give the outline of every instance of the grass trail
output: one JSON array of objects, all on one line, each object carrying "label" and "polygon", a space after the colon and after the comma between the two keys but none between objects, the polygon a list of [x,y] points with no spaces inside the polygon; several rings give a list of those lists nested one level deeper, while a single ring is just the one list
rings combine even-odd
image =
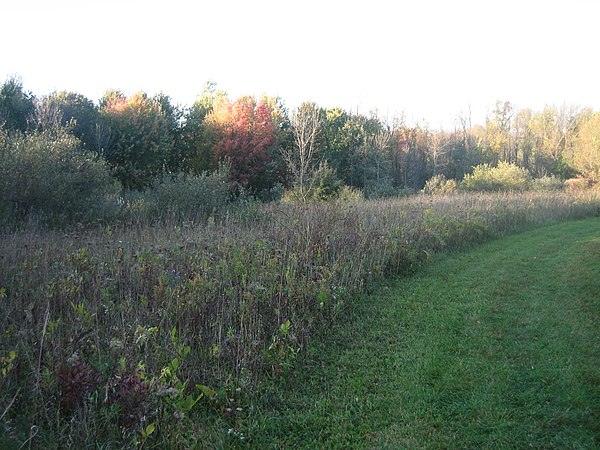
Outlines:
[{"label": "grass trail", "polygon": [[244,431],[251,447],[256,448],[600,448],[600,220],[596,218],[551,226],[492,242],[469,252],[441,257],[411,277],[398,280],[371,296],[356,302],[351,320],[330,330],[314,342],[306,363],[294,380],[274,388],[255,406]]}]

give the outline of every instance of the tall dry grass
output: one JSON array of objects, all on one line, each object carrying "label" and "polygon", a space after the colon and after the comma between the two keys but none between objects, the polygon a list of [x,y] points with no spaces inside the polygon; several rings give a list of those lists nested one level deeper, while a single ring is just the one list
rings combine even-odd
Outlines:
[{"label": "tall dry grass", "polygon": [[186,222],[147,225],[115,226],[63,232],[33,228],[0,236],[0,358],[0,427],[13,443],[35,442],[36,446],[67,442],[78,447],[96,442],[143,442],[161,437],[160,445],[173,444],[172,437],[196,432],[188,417],[200,396],[224,415],[235,413],[230,403],[241,390],[253,389],[263,377],[283,375],[314,332],[338,318],[351,299],[378,279],[408,271],[436,252],[454,249],[500,235],[563,220],[600,214],[600,196],[596,192],[556,193],[475,194],[440,197],[417,196],[408,198],[339,204],[326,203],[306,205],[271,204],[235,211],[201,224]]}]

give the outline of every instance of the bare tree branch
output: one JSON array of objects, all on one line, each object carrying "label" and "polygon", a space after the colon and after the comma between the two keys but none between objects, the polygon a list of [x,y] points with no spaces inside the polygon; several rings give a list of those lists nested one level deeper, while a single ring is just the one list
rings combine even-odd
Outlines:
[{"label": "bare tree branch", "polygon": [[291,125],[294,138],[294,146],[290,148],[286,148],[282,150],[282,156],[286,164],[288,169],[294,177],[294,182],[300,194],[303,198],[307,190],[306,186],[309,178],[315,168],[317,145],[317,139],[320,132],[322,122],[320,109],[313,103],[304,103],[294,111],[291,117]]}]

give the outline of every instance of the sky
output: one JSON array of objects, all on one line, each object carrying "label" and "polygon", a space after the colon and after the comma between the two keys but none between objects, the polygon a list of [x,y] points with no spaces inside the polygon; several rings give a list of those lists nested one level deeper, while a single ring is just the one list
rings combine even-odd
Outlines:
[{"label": "sky", "polygon": [[129,94],[142,90],[151,95],[162,91],[182,105],[191,105],[209,80],[234,98],[244,95],[279,95],[290,109],[307,100],[325,107],[338,107],[365,114],[375,111],[383,118],[403,116],[408,123],[425,123],[433,127],[452,127],[458,114],[471,114],[474,123],[483,122],[498,100],[509,101],[519,108],[570,105],[600,109],[600,70],[598,20],[600,12],[599,0],[286,0],[0,0],[0,82],[14,75],[21,77],[25,89],[39,95],[64,90],[82,93],[96,102],[107,89],[119,89]]}]

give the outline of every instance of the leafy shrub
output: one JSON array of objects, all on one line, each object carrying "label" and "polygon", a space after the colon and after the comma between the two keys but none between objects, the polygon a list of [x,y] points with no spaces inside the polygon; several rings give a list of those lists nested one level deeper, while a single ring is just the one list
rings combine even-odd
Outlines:
[{"label": "leafy shrub", "polygon": [[299,203],[307,201],[307,198],[305,198],[297,187],[293,188],[285,191],[280,199],[284,203],[288,203],[292,204],[295,203]]},{"label": "leafy shrub", "polygon": [[313,200],[329,200],[337,197],[343,185],[340,179],[336,175],[335,171],[325,163],[321,163],[318,169],[313,176],[313,186],[310,193],[309,198]]},{"label": "leafy shrub", "polygon": [[334,170],[325,163],[321,163],[319,167],[310,180],[310,188],[304,194],[296,187],[283,195],[282,201],[288,203],[294,203],[306,201],[322,201],[337,200],[348,201],[357,200],[362,198],[361,192],[343,184],[343,183],[337,176]]},{"label": "leafy shrub", "polygon": [[228,203],[229,195],[228,173],[226,168],[222,167],[219,171],[211,174],[193,175],[179,174],[164,178],[161,183],[156,183],[154,187],[142,193],[131,191],[124,195],[124,217],[128,219],[147,220],[162,218],[186,218],[190,219],[205,218]]},{"label": "leafy shrub", "polygon": [[272,187],[270,189],[266,189],[258,192],[257,196],[261,201],[265,202],[280,201],[284,193],[284,185],[278,182]]},{"label": "leafy shrub", "polygon": [[479,165],[474,168],[472,175],[465,175],[460,187],[466,191],[490,192],[501,191],[526,191],[529,187],[530,175],[527,170],[516,165],[504,162],[500,162],[496,168],[486,164]]},{"label": "leafy shrub", "polygon": [[79,140],[68,134],[66,130],[60,128],[51,131],[35,132],[30,134],[10,133],[0,129],[0,210],[5,223],[22,221],[32,214],[51,224],[78,221],[88,221],[102,218],[117,210],[116,195],[120,186],[110,175],[109,169],[105,162],[90,153],[83,151]]},{"label": "leafy shrub", "polygon": [[554,176],[548,176],[544,177],[538,178],[531,180],[530,189],[534,191],[559,191],[564,189],[564,182],[560,179]]},{"label": "leafy shrub", "polygon": [[364,191],[365,197],[369,199],[386,198],[395,197],[399,195],[399,192],[397,188],[393,186],[392,179],[391,177],[383,177],[378,180],[374,180],[369,182],[365,184]]},{"label": "leafy shrub", "polygon": [[564,185],[565,189],[569,191],[579,191],[587,189],[593,186],[593,182],[589,179],[585,178],[572,178],[564,181]]},{"label": "leafy shrub", "polygon": [[424,187],[422,191],[424,194],[435,195],[442,194],[440,195],[456,193],[457,189],[457,184],[455,180],[449,180],[442,174],[438,174],[427,180]]},{"label": "leafy shrub", "polygon": [[342,202],[347,202],[358,201],[363,199],[363,193],[359,190],[353,188],[349,186],[343,186],[338,193],[338,200]]}]

